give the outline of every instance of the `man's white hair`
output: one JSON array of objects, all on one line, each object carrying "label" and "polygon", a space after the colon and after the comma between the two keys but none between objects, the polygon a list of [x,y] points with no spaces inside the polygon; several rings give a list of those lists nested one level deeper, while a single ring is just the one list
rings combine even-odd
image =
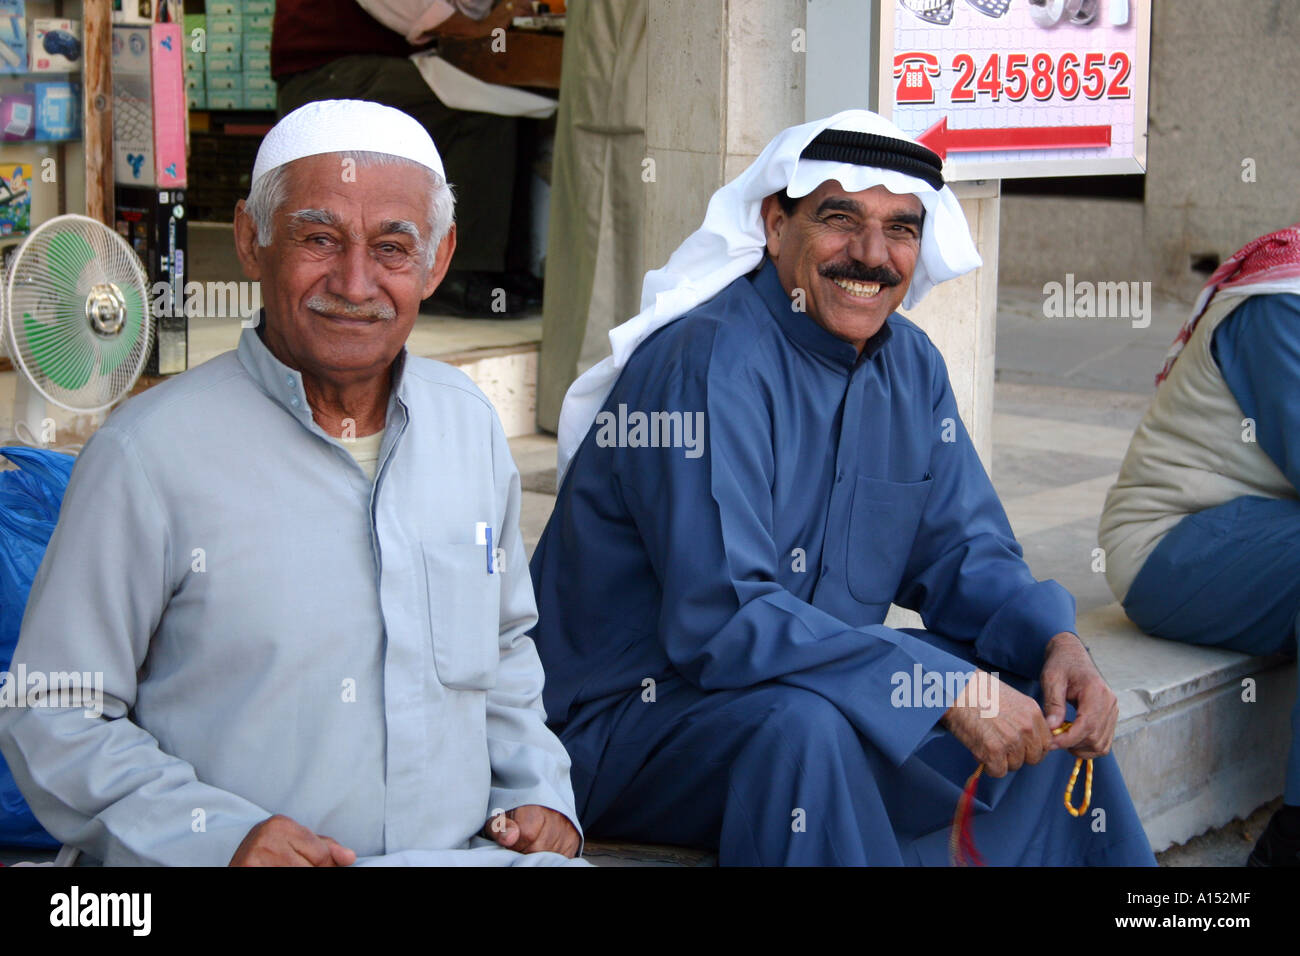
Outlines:
[{"label": "man's white hair", "polygon": [[[438,248],[454,221],[454,189],[434,170],[408,159],[381,152],[367,151],[343,151],[337,154],[341,160],[352,160],[358,167],[397,166],[419,171],[427,180],[429,196],[428,222],[430,227],[430,237],[425,242],[425,269],[431,268]],[[257,228],[259,246],[269,246],[274,238],[275,216],[284,203],[288,187],[289,163],[277,167],[265,173],[253,184],[246,201],[246,210]]]}]

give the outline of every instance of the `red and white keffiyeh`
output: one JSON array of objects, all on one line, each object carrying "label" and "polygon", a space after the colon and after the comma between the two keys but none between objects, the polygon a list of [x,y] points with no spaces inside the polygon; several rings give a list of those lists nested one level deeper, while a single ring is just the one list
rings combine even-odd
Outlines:
[{"label": "red and white keffiyeh", "polygon": [[1158,387],[1168,376],[1178,356],[1189,340],[1197,324],[1217,294],[1231,292],[1237,295],[1250,295],[1297,291],[1297,284],[1300,280],[1300,222],[1291,226],[1257,238],[1246,244],[1215,270],[1199,294],[1190,316],[1180,330],[1165,358],[1162,368],[1155,378]]}]

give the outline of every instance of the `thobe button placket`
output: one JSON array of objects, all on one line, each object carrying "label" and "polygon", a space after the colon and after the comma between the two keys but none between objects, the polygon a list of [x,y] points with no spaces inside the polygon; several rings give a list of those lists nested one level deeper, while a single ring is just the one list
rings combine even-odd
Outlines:
[{"label": "thobe button placket", "polygon": [[846,529],[852,497],[853,485],[845,480],[850,474],[857,474],[861,404],[858,397],[860,393],[855,387],[862,379],[860,367],[848,370],[844,380],[842,404],[843,410],[836,440],[834,482],[829,489],[830,499],[827,503],[827,538],[823,551],[823,565],[819,581],[827,582],[823,586],[831,589],[831,569],[840,569],[832,588],[838,592],[844,581],[844,568],[847,563],[846,546],[847,540]]}]

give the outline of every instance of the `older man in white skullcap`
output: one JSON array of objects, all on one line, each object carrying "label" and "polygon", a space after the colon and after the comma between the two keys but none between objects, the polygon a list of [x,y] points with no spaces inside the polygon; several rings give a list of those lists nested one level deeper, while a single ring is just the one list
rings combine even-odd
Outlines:
[{"label": "older man in white skullcap", "polygon": [[452,199],[434,143],[405,113],[370,102],[326,101],[306,105],[277,123],[259,150],[249,198],[236,208],[236,247],[247,276],[262,282],[265,321],[243,332],[238,348],[132,399],[93,436],[75,466],[58,525],[31,594],[14,660],[34,671],[103,672],[103,716],[34,701],[0,714],[0,747],[37,818],[56,838],[107,864],[274,865],[570,863],[580,848],[566,753],[544,723],[541,666],[529,636],[535,610],[519,529],[520,484],[501,426],[488,400],[461,372],[403,349],[419,307],[445,274],[455,246]]},{"label": "older man in white skullcap", "polygon": [[[894,310],[916,303],[933,285],[980,265],[959,205],[942,180],[940,159],[873,113],[851,111],[782,132],[740,177],[713,195],[703,224],[644,285],[641,314],[611,333],[613,355],[573,384],[560,420],[561,485],[556,508],[531,564],[541,615],[535,635],[547,671],[546,708],[571,755],[578,809],[589,834],[715,848],[723,864],[928,864],[985,860],[1001,864],[1151,864],[1153,857],[1113,758],[1107,757],[1117,718],[1116,702],[1074,632],[1074,600],[1059,584],[1034,580],[958,414],[942,358],[925,333]],[[1075,758],[1097,758],[1089,812],[1074,817],[1061,804]],[[928,630],[897,630],[883,625],[891,602],[920,612]],[[968,826],[950,828],[959,801],[970,809]],[[969,802],[962,786],[981,763]]]}]

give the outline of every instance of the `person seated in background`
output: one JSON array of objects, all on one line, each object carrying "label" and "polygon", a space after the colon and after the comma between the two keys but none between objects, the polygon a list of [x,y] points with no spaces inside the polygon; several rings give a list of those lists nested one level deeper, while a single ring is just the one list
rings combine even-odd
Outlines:
[{"label": "person seated in background", "polygon": [[[432,307],[458,315],[510,318],[541,305],[541,284],[528,272],[506,270],[515,177],[519,121],[515,117],[449,108],[438,99],[408,55],[429,45],[443,32],[487,36],[493,28],[509,26],[512,4],[482,0],[278,0],[272,35],[272,72],[276,82],[278,112],[281,117],[311,100],[364,99],[395,107],[417,118],[439,146],[451,182],[456,186],[458,213],[457,263],[436,291]],[[406,24],[400,32],[388,26]]]},{"label": "person seated in background", "polygon": [[[1132,438],[1116,484],[1109,490],[1099,528],[1099,541],[1105,552],[1107,581],[1130,618],[1147,633],[1161,638],[1258,654],[1295,653],[1300,632],[1300,223],[1250,241],[1211,275],[1156,378],[1157,394]],[[1300,866],[1300,698],[1294,707],[1283,806],[1274,814],[1247,860],[1254,866]]]},{"label": "person seated in background", "polygon": [[[641,314],[611,333],[614,354],[573,383],[560,420],[560,492],[531,565],[540,607],[535,639],[547,671],[545,708],[571,754],[578,809],[589,831],[611,838],[715,848],[722,864],[947,864],[953,816],[968,777],[982,763],[971,834],[989,862],[1000,864],[1153,864],[1149,844],[1110,750],[1118,714],[1116,701],[1075,633],[1074,600],[1057,582],[1034,580],[961,419],[942,357],[925,333],[894,310],[980,264],[960,205],[942,179],[940,158],[873,113],[849,111],[782,132],[744,173],[713,195],[702,227],[644,281]],[[1093,799],[1107,816],[1101,831],[1067,813],[1061,801],[1076,758],[1098,758]],[[885,627],[890,602],[919,611],[928,630]]]},{"label": "person seated in background", "polygon": [[463,372],[404,350],[420,304],[447,272],[456,246],[452,196],[435,145],[416,119],[371,101],[313,101],[278,122],[259,148],[248,199],[236,208],[236,250],[248,278],[262,282],[265,311],[231,351],[129,400],[94,434],[75,464],[58,523],[32,588],[13,662],[31,673],[102,673],[100,715],[35,697],[0,711],[0,749],[37,819],[54,837],[109,865],[347,865],[352,863],[477,865],[566,864],[581,849],[566,752],[545,724],[540,702],[543,672],[528,631],[537,618],[519,528],[521,484],[494,408]]}]

